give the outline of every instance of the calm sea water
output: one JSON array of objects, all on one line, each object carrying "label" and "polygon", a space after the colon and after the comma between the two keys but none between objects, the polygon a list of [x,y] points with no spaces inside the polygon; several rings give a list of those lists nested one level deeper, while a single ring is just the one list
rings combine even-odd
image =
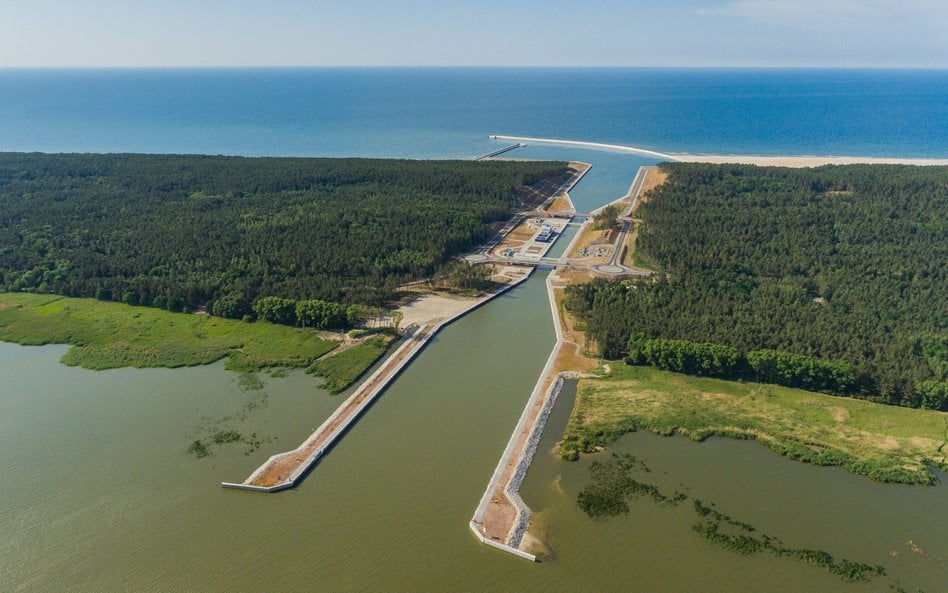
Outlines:
[{"label": "calm sea water", "polygon": [[435,69],[363,69],[39,70],[0,70],[0,151],[114,151],[326,156],[471,157],[491,149],[490,133],[576,139],[636,145],[669,152],[752,154],[837,154],[885,156],[948,156],[948,71],[855,70]]}]

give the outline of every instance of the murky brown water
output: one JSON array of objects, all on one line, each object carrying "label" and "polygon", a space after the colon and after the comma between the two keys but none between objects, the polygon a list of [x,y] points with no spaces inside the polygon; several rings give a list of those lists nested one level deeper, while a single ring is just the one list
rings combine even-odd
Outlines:
[{"label": "murky brown water", "polygon": [[[245,391],[220,364],[201,368],[92,372],[59,365],[63,347],[28,348],[0,343],[0,591],[201,591],[393,591],[682,592],[705,591],[789,592],[888,591],[888,577],[866,584],[848,584],[819,568],[768,556],[743,557],[709,545],[691,532],[692,511],[636,501],[628,515],[603,521],[590,521],[575,508],[575,495],[585,482],[588,460],[566,465],[545,452],[554,442],[555,430],[549,430],[523,490],[556,554],[552,560],[534,565],[478,544],[466,526],[554,341],[542,274],[444,330],[297,489],[270,496],[219,489],[220,480],[241,480],[270,454],[297,445],[341,400],[316,389],[313,378],[295,372],[282,379],[266,377],[263,391]],[[705,443],[635,434],[621,440],[615,449],[634,452],[653,469],[649,479],[668,489],[679,488],[793,545],[825,549],[839,557],[884,565],[905,590],[944,593],[948,579],[948,489],[881,485],[840,471],[792,463],[753,443],[713,439]],[[249,456],[244,445],[219,445],[211,457],[199,460],[185,451],[192,440],[223,428],[272,439]],[[568,397],[557,406],[552,428],[561,428],[568,411]],[[910,539],[929,554],[915,555],[904,545]]]}]

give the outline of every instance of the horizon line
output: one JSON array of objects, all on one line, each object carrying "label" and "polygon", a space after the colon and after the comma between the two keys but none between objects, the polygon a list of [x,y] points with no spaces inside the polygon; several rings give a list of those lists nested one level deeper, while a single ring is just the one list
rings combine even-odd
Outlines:
[{"label": "horizon line", "polygon": [[894,66],[888,65],[648,65],[521,65],[425,65],[421,64],[405,65],[370,64],[362,65],[11,65],[1,64],[0,70],[189,70],[254,69],[258,70],[275,69],[406,69],[486,69],[507,70],[522,69],[545,70],[569,69],[606,70],[901,70],[948,71],[948,65],[940,66],[905,65]]}]

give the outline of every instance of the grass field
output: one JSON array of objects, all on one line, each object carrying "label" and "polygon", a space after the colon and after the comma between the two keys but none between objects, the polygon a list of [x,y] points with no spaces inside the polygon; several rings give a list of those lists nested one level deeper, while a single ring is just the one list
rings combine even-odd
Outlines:
[{"label": "grass field", "polygon": [[0,293],[0,340],[26,345],[69,344],[73,346],[61,360],[64,364],[98,370],[123,367],[175,367],[207,364],[227,357],[226,368],[238,371],[254,371],[267,367],[303,367],[335,348],[339,342],[321,338],[317,333],[263,322],[250,323],[207,316],[169,312],[159,309],[86,299],[19,293]]},{"label": "grass field", "polygon": [[610,377],[580,380],[575,406],[559,449],[565,459],[604,446],[626,432],[641,429],[667,435],[677,432],[695,440],[702,440],[712,435],[756,440],[791,458],[822,465],[836,465],[881,481],[930,484],[934,479],[928,465],[948,470],[948,413],[895,407],[783,387],[687,376],[647,367],[633,367],[615,362]]},{"label": "grass field", "polygon": [[371,365],[385,354],[393,336],[380,335],[374,336],[355,346],[318,361],[306,371],[326,379],[323,387],[333,394],[342,392],[356,381]]}]

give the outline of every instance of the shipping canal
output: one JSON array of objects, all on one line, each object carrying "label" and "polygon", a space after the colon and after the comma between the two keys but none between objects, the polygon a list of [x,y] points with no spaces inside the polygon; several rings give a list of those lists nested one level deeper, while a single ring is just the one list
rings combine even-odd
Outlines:
[{"label": "shipping canal", "polygon": [[[65,346],[25,347],[0,342],[0,567],[0,590],[20,592],[230,591],[405,591],[640,592],[745,591],[839,593],[888,591],[892,583],[909,591],[942,592],[948,579],[948,488],[882,485],[835,468],[818,468],[789,461],[755,443],[715,438],[703,443],[638,433],[621,438],[611,450],[634,454],[652,469],[647,480],[668,491],[681,491],[794,546],[826,550],[837,557],[884,566],[888,574],[867,583],[847,583],[816,566],[767,555],[742,556],[710,544],[693,533],[694,514],[688,506],[669,507],[644,499],[632,502],[629,514],[606,520],[590,520],[574,504],[593,460],[609,458],[610,451],[565,464],[551,453],[569,414],[575,386],[568,383],[553,413],[521,493],[534,512],[534,531],[550,545],[550,554],[536,565],[479,544],[466,526],[555,341],[545,284],[547,272],[538,271],[528,281],[442,330],[299,487],[274,496],[223,490],[219,482],[248,474],[274,452],[294,448],[343,401],[314,387],[315,379],[295,370],[279,378],[261,374],[252,382],[215,365],[184,369],[87,371],[59,364]],[[617,190],[595,205],[578,187],[573,199],[583,211],[622,195],[641,160],[625,159],[625,177],[595,166],[589,179],[616,179]],[[231,430],[256,443],[219,443],[202,459],[187,451],[191,442]],[[577,228],[571,224],[552,253],[560,254]]]},{"label": "shipping canal", "polygon": [[[253,591],[475,591],[495,587],[523,591],[750,591],[823,592],[884,590],[883,581],[851,585],[820,569],[788,559],[740,555],[712,546],[691,533],[692,514],[687,508],[666,508],[646,500],[632,504],[631,514],[608,520],[589,520],[575,506],[575,496],[586,481],[589,459],[566,465],[548,453],[570,410],[568,389],[556,409],[522,493],[553,549],[553,557],[535,565],[479,544],[466,525],[554,341],[542,271],[526,283],[445,329],[316,468],[301,487],[275,496],[220,490],[218,481],[249,472],[273,451],[300,442],[340,401],[313,387],[313,378],[294,372],[281,379],[263,376],[263,390],[249,389],[219,365],[172,370],[121,370],[94,372],[59,365],[64,347],[24,347],[0,343],[0,486],[5,502],[1,510],[0,578],[11,591]],[[700,445],[681,439],[635,434],[620,440],[615,450],[633,452],[651,466],[651,481],[680,489],[793,544],[819,548],[863,562],[880,563],[908,590],[940,591],[946,576],[945,488],[882,485],[841,471],[792,463],[754,443],[714,439]],[[190,441],[220,427],[256,434],[267,442],[248,456],[244,445],[219,445],[203,460],[186,452]],[[927,554],[913,553],[908,540]]]}]

